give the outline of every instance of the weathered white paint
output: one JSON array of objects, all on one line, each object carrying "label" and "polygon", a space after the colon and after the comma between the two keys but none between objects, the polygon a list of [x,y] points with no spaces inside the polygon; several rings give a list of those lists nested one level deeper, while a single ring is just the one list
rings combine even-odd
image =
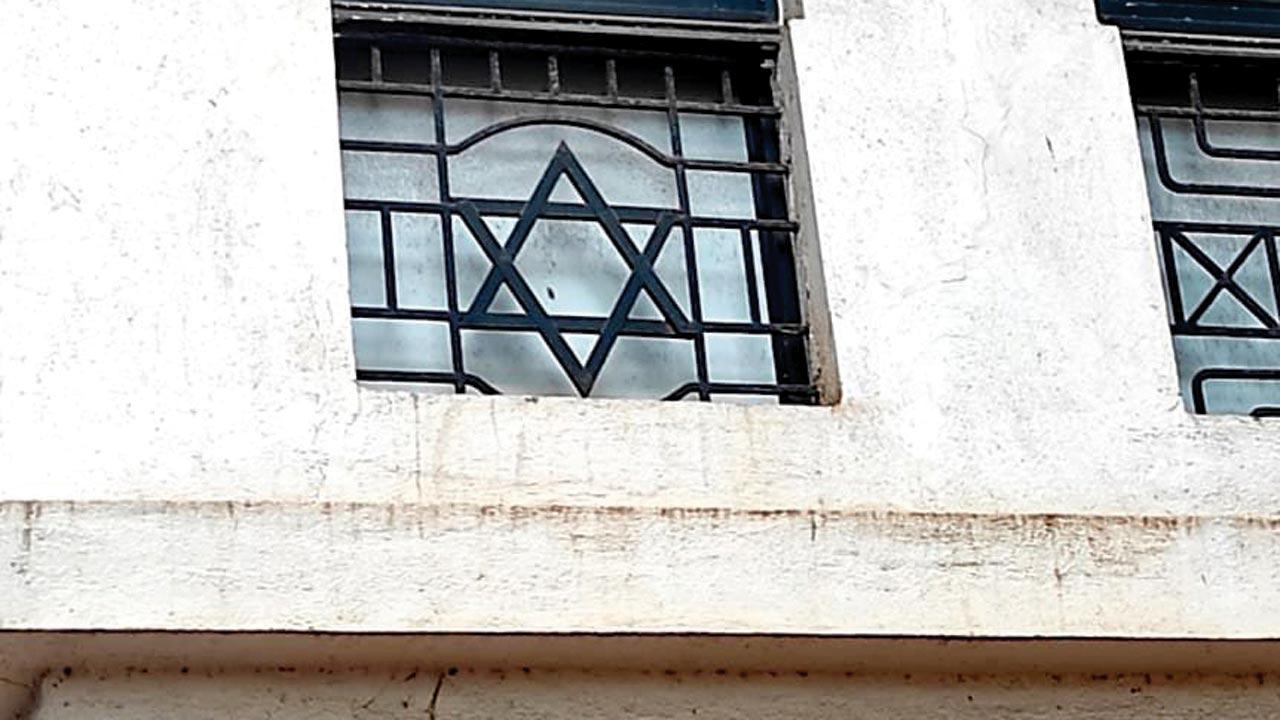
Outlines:
[{"label": "weathered white paint", "polygon": [[478,632],[620,631],[915,635],[1274,638],[1280,635],[1280,582],[1275,565],[1280,543],[1275,523],[1240,519],[1103,520],[1085,517],[947,516],[882,513],[759,513],[726,511],[448,506],[83,504],[0,505],[3,526],[22,529],[0,538],[1,596],[6,598],[0,629],[85,628]]},{"label": "weathered white paint", "polygon": [[1269,422],[1187,416],[1179,405],[1117,35],[1095,23],[1091,0],[811,1],[791,32],[844,404],[833,408],[751,408],[681,404],[433,397],[353,383],[328,8],[324,0],[16,4],[0,33],[0,64],[21,80],[0,108],[0,500],[0,550],[14,565],[1,576],[3,627],[312,627],[401,630],[540,628],[1217,636],[1276,635],[1275,524],[1279,485],[1267,481],[1280,458],[1280,435]]}]

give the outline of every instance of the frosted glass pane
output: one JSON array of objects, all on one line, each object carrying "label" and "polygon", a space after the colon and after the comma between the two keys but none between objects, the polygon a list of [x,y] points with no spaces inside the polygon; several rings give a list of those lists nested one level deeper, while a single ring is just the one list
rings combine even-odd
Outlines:
[{"label": "frosted glass pane", "polygon": [[435,141],[434,118],[431,99],[427,97],[345,92],[340,95],[339,111],[341,138],[351,140],[370,140],[429,144]]},{"label": "frosted glass pane", "polygon": [[395,256],[397,293],[400,307],[418,309],[447,309],[444,256],[439,217],[432,215],[404,214],[392,214]]},{"label": "frosted glass pane", "polygon": [[[675,174],[639,150],[616,139],[591,130],[564,126],[536,126],[513,129],[485,140],[451,159],[449,180],[455,196],[526,201],[561,143],[565,143],[583,166],[609,204],[677,208]],[[458,101],[446,104],[447,134],[454,144],[477,130],[507,119],[537,116],[536,107],[515,106],[511,103]],[[627,112],[576,108],[547,111],[559,116],[611,124],[618,123],[665,154],[671,150],[665,115],[648,112]],[[557,201],[581,202],[568,183],[552,198]]]},{"label": "frosted glass pane", "polygon": [[692,159],[717,160],[736,162],[744,162],[748,160],[743,119],[731,116],[691,114],[680,114],[682,146],[685,156]]},{"label": "frosted glass pane", "polygon": [[451,369],[448,327],[447,323],[413,321],[355,319],[354,324],[356,366],[367,369],[413,371],[447,371]]},{"label": "frosted glass pane", "polygon": [[348,152],[342,154],[345,198],[352,199],[415,202],[426,202],[438,200],[435,159],[429,156],[374,152]]},{"label": "frosted glass pane", "polygon": [[[1144,164],[1147,169],[1147,183],[1155,218],[1161,220],[1280,224],[1280,199],[1206,195],[1176,192],[1163,184],[1158,176],[1150,124],[1144,119],[1140,124]],[[1197,147],[1191,120],[1163,119],[1161,123],[1170,175],[1176,181],[1184,183],[1207,183],[1280,188],[1280,163],[1207,157]],[[1213,143],[1232,147],[1280,150],[1280,124],[1223,122],[1208,121],[1205,129]]]},{"label": "frosted glass pane", "polygon": [[486,379],[504,393],[555,396],[569,396],[578,394],[541,337],[532,332],[463,331],[462,338],[464,364],[468,371]]},{"label": "frosted glass pane", "polygon": [[751,219],[756,217],[755,204],[751,180],[749,174],[712,171],[688,171],[687,177],[692,214],[699,217],[722,218]]},{"label": "frosted glass pane", "polygon": [[517,267],[533,289],[548,312],[557,315],[581,315],[606,316],[611,312],[625,283],[630,275],[630,270],[599,224],[573,221],[540,220],[534,227],[525,246],[516,260]]},{"label": "frosted glass pane", "polygon": [[686,383],[697,381],[693,345],[691,341],[622,337],[618,341],[597,381],[595,394],[601,397],[616,397],[647,398],[664,397]]},{"label": "frosted glass pane", "polygon": [[380,307],[386,304],[380,216],[375,212],[348,211],[346,215],[347,241],[351,301],[355,306]]},{"label": "frosted glass pane", "polygon": [[698,228],[695,232],[698,271],[704,318],[711,321],[745,322],[750,321],[748,288],[741,235],[737,230]]},{"label": "frosted glass pane", "polygon": [[768,336],[749,335],[712,334],[707,336],[706,343],[709,375],[712,382],[741,383],[775,383],[771,340]]}]

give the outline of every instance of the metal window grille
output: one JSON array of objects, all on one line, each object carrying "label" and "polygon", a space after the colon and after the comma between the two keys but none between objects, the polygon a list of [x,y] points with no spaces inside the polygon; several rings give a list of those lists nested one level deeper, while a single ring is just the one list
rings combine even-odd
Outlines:
[{"label": "metal window grille", "polygon": [[1132,35],[1125,37],[1128,68],[1169,307],[1170,320],[1183,395],[1194,413],[1280,414],[1280,258],[1276,236],[1280,229],[1280,51],[1261,41]]},{"label": "metal window grille", "polygon": [[[774,40],[679,43],[647,38],[565,42],[564,35],[524,32],[517,37],[487,30],[350,22],[335,28],[358,378],[362,380],[427,384],[458,393],[500,393],[813,403],[818,399],[810,371],[793,244],[797,229],[787,205],[788,172],[779,143],[781,110],[774,97],[777,44]],[[477,151],[495,143],[507,153],[476,160]],[[595,242],[590,252],[573,256],[573,248]]]}]

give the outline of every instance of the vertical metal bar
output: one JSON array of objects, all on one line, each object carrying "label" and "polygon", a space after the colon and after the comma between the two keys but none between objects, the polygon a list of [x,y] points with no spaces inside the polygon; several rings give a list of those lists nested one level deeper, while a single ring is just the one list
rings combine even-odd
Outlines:
[{"label": "vertical metal bar", "polygon": [[[790,232],[760,229],[759,234],[760,250],[765,282],[766,300],[771,324],[801,324],[803,320],[800,291],[792,236]],[[775,331],[772,335],[776,381],[782,385],[807,385],[811,384],[806,337]],[[743,119],[749,161],[777,163],[781,161],[778,119],[769,117],[754,116]],[[790,219],[785,179],[778,174],[758,171],[751,174],[757,216],[762,219]],[[808,393],[782,393],[779,401],[785,404],[813,404],[817,398]],[[773,92],[770,85],[754,89],[759,97],[743,98],[744,102],[771,103]]]},{"label": "vertical metal bar", "polygon": [[757,281],[752,237],[750,228],[744,225],[740,229],[743,252],[743,258],[748,298],[750,317],[752,323],[758,325],[761,321],[760,304]]},{"label": "vertical metal bar", "polygon": [[377,44],[370,44],[370,64],[371,80],[376,83],[383,83],[383,65],[381,49]]},{"label": "vertical metal bar", "polygon": [[688,186],[687,171],[684,158],[674,69],[669,65],[664,68],[664,79],[667,104],[667,114],[671,143],[671,152],[676,161],[674,169],[676,174],[678,202],[681,215],[681,227],[685,251],[687,279],[691,318],[696,333],[693,340],[699,399],[703,401],[710,401],[709,376],[697,261],[696,247],[691,219],[691,205]]},{"label": "vertical metal bar", "polygon": [[608,58],[605,64],[606,88],[607,96],[611,99],[615,99],[619,96],[619,91],[616,59]]},{"label": "vertical metal bar", "polygon": [[1265,248],[1269,277],[1271,285],[1273,303],[1278,315],[1280,315],[1280,260],[1277,256],[1277,248],[1274,230],[1266,230],[1265,235]]},{"label": "vertical metal bar", "polygon": [[390,210],[384,208],[380,212],[380,222],[384,285],[386,304],[389,309],[394,310],[398,309],[398,292],[392,218]]},{"label": "vertical metal bar", "polygon": [[492,49],[489,53],[489,71],[490,89],[496,92],[501,92],[503,88],[499,51]]},{"label": "vertical metal bar", "polygon": [[1158,235],[1162,260],[1164,266],[1167,291],[1169,295],[1168,300],[1174,326],[1179,328],[1186,323],[1185,311],[1181,295],[1180,282],[1174,254],[1171,234],[1164,230],[1158,230]]},{"label": "vertical metal bar", "polygon": [[[447,309],[449,318],[450,348],[455,393],[462,394],[466,391],[465,371],[462,352],[455,244],[453,232],[453,217],[450,209],[451,193],[449,180],[445,109],[444,104],[442,63],[439,48],[431,48],[430,53],[430,82],[432,89],[432,105],[435,135],[435,152],[439,201],[444,207],[439,216],[445,272]],[[491,72],[493,67],[493,58],[491,54]]]},{"label": "vertical metal bar", "polygon": [[547,64],[548,82],[548,90],[552,95],[556,95],[560,94],[561,84],[558,59],[557,56],[553,54],[548,56]]},{"label": "vertical metal bar", "polygon": [[722,102],[726,104],[732,104],[735,102],[733,88],[731,71],[728,69],[721,70],[721,90]]}]

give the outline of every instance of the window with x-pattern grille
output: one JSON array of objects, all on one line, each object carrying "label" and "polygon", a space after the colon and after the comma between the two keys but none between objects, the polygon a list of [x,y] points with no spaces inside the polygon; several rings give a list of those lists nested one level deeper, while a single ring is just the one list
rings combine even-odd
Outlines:
[{"label": "window with x-pattern grille", "polygon": [[336,30],[345,201],[358,378],[369,381],[412,383],[452,392],[816,403],[793,244],[798,230],[788,205],[788,167],[780,143],[781,110],[775,99],[777,40],[675,42],[644,36],[599,38],[527,31],[515,36],[473,28],[348,23]]},{"label": "window with x-pattern grille", "polygon": [[1266,42],[1134,34],[1126,37],[1128,67],[1155,230],[1169,304],[1169,318],[1184,398],[1193,412],[1272,415],[1280,411],[1280,248],[1276,247],[1280,224],[1280,47]]}]

